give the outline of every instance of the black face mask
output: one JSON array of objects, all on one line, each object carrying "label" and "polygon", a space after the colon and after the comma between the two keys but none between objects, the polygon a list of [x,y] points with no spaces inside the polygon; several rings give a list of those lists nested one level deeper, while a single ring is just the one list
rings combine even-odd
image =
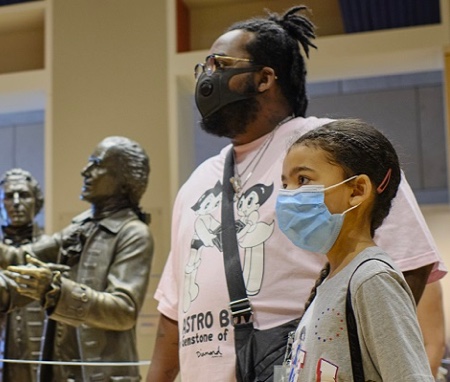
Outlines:
[{"label": "black face mask", "polygon": [[252,72],[260,70],[260,66],[255,67],[237,68],[229,68],[222,71],[216,71],[210,77],[205,73],[201,74],[197,82],[195,92],[195,98],[196,104],[203,118],[206,118],[224,106],[231,103],[252,97],[258,94],[258,92],[244,93],[240,93],[230,90],[228,84],[231,77],[238,74]]}]

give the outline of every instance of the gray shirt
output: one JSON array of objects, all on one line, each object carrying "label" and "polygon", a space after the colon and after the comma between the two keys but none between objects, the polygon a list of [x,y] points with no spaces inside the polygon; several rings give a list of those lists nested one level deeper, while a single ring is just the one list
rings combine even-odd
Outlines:
[{"label": "gray shirt", "polygon": [[393,269],[379,261],[369,261],[356,270],[351,282],[352,304],[356,319],[366,381],[415,381],[420,382],[433,381],[416,315],[414,298],[403,276],[387,254],[377,247],[370,247],[359,254],[341,271],[323,282],[318,288],[314,303],[309,307],[296,332],[289,381],[353,381],[345,312],[345,301],[349,279],[356,268],[364,259],[377,257],[392,265]]}]

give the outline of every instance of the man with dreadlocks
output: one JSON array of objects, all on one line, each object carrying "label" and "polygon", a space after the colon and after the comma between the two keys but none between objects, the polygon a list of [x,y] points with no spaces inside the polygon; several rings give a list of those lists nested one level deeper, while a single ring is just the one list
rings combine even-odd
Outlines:
[{"label": "man with dreadlocks", "polygon": [[[305,118],[307,103],[305,87],[306,68],[301,48],[308,57],[314,34],[314,25],[300,13],[306,7],[298,6],[289,10],[282,16],[275,14],[236,23],[215,41],[205,62],[196,66],[196,103],[202,116],[202,128],[209,133],[230,138],[231,144],[198,167],[180,190],[174,205],[171,251],[155,295],[159,302],[158,309],[161,314],[152,362],[147,375],[147,382],[172,382],[180,371],[183,382],[233,382],[242,379],[235,374],[236,358],[233,321],[229,312],[230,301],[225,273],[222,233],[226,229],[221,222],[220,195],[205,192],[221,181],[222,191],[233,185],[236,233],[246,291],[253,313],[251,319],[256,329],[267,329],[279,326],[302,315],[304,303],[325,261],[323,256],[301,250],[290,243],[279,230],[276,223],[275,208],[277,190],[281,188],[281,168],[287,144],[292,138],[331,121],[313,117]],[[403,180],[390,215],[377,232],[376,243],[393,257],[406,276],[418,301],[427,279],[431,282],[444,276],[446,271],[408,184]]]}]

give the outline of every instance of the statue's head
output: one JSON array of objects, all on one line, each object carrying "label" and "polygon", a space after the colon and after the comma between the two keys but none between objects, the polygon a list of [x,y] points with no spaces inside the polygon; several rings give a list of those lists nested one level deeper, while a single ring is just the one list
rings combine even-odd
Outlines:
[{"label": "statue's head", "polygon": [[22,226],[31,223],[42,208],[44,203],[44,197],[38,181],[29,172],[19,168],[15,168],[4,173],[0,181],[0,208],[2,219],[6,225],[15,226]]},{"label": "statue's head", "polygon": [[124,201],[128,202],[130,207],[137,207],[147,187],[150,170],[149,159],[144,149],[136,142],[125,137],[115,136],[111,136],[106,138],[99,143],[92,154],[87,165],[82,171],[82,175],[84,178],[84,184],[81,195],[82,199],[96,205],[101,205],[111,200],[119,201],[122,205]]}]

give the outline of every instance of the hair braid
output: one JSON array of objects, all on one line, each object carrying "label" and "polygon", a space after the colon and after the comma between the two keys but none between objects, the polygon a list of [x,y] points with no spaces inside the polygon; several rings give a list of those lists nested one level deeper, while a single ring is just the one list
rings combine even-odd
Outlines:
[{"label": "hair braid", "polygon": [[[351,153],[353,148],[353,152],[363,153],[365,157],[365,162],[360,160],[358,165],[354,164],[344,166],[348,177],[362,173],[367,173],[370,177],[376,189],[384,179],[388,170],[393,167],[395,172],[393,185],[400,181],[400,174],[398,166],[398,159],[392,146],[387,139],[384,140],[378,139],[369,130],[364,134],[355,134],[356,129],[367,130],[362,125],[362,121],[354,120],[346,120],[352,130],[336,131],[331,132],[336,136],[336,142],[347,142],[347,153]],[[388,187],[386,191],[380,194],[375,198],[371,223],[371,232],[373,237],[376,229],[382,224],[384,219],[389,213],[391,206],[391,201],[396,194],[397,188]],[[338,159],[342,164],[342,159]],[[341,154],[339,157],[344,158]],[[367,167],[371,167],[370,171]]]},{"label": "hair braid", "polygon": [[307,312],[306,311],[313,301],[316,295],[317,291],[317,289],[323,282],[329,274],[330,272],[330,263],[327,262],[324,267],[321,271],[318,278],[317,278],[315,283],[305,304],[304,308],[304,312]]}]

